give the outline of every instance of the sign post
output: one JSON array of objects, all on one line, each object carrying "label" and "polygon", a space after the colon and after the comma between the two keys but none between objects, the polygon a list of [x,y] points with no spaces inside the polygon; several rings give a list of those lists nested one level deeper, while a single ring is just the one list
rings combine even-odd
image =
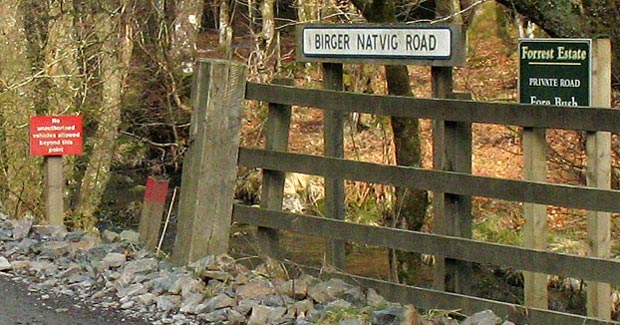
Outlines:
[{"label": "sign post", "polygon": [[[609,189],[611,188],[611,134],[607,132],[587,132],[586,145],[587,163],[586,182],[587,186]],[[591,104],[596,107],[611,107],[611,45],[609,39],[597,39],[593,41],[592,97]],[[588,255],[603,258],[610,258],[611,232],[611,212],[587,211]],[[607,283],[587,282],[587,315],[607,320],[611,319],[612,304],[611,299],[611,285]]]},{"label": "sign post", "polygon": [[[520,62],[519,77],[519,94],[520,102],[525,104],[565,106],[590,106],[592,102],[592,41],[588,39],[522,39],[519,43],[519,58]],[[546,149],[547,145],[544,129],[523,128],[524,176],[525,180],[546,182]],[[528,248],[541,249],[547,249],[547,213],[545,205],[524,203],[524,216],[526,221],[524,227],[524,246]],[[547,274],[524,272],[524,287],[525,305],[544,309],[548,308]]]},{"label": "sign post", "polygon": [[46,215],[47,221],[50,225],[57,226],[63,225],[64,219],[64,204],[63,193],[64,183],[62,157],[64,155],[80,155],[82,151],[83,140],[82,121],[82,116],[35,116],[30,119],[30,156],[45,156],[45,187]]},{"label": "sign post", "polygon": [[[434,98],[447,98],[452,96],[452,67],[466,65],[466,36],[460,25],[373,25],[369,24],[343,25],[308,24],[297,26],[297,37],[296,58],[297,62],[315,62],[322,63],[324,73],[323,77],[325,89],[342,91],[343,64],[413,65],[432,66]],[[434,155],[434,169],[471,172],[471,125],[447,121],[435,121],[433,134],[435,146]],[[447,193],[434,193],[433,205],[438,233],[463,237],[471,237],[471,198]],[[444,257],[437,256],[438,261],[437,266],[436,289],[446,289],[458,292],[466,291],[468,267],[465,263],[455,263],[451,260],[443,263]],[[343,157],[343,119],[342,112],[326,111],[324,118],[325,156]],[[326,212],[331,218],[344,219],[345,197],[343,179],[325,179],[325,200]],[[344,242],[334,240],[328,244],[326,255],[328,263],[339,269],[345,269]]]}]

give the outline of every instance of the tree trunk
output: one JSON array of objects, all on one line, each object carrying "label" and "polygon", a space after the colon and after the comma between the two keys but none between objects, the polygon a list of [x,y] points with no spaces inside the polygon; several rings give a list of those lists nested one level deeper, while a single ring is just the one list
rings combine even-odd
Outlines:
[{"label": "tree trunk", "polygon": [[230,22],[231,16],[230,9],[229,0],[220,0],[219,11],[219,45],[225,49],[227,58],[230,58],[232,49],[231,50],[232,42],[233,30]]},{"label": "tree trunk", "polygon": [[173,13],[169,13],[174,19],[173,23],[170,27],[171,46],[170,51],[174,71],[179,71],[179,69],[185,73],[191,73],[193,70],[193,66],[196,56],[196,43],[202,17],[204,4],[204,0],[176,0],[174,3]]},{"label": "tree trunk", "polygon": [[[394,207],[390,220],[384,220],[385,225],[412,230],[421,230],[425,220],[427,201],[427,191],[411,188],[396,188]],[[391,120],[394,138],[397,164],[405,166],[421,166],[421,150],[418,126],[418,120],[414,119],[398,117],[392,117]],[[390,252],[391,277],[397,276],[400,283],[412,284],[417,282],[420,253],[398,252]],[[372,23],[396,23],[394,0],[380,0],[369,3],[358,1],[353,1],[356,7],[361,10],[365,18]],[[391,65],[386,67],[386,76],[389,95],[413,96],[411,89],[409,75],[407,67],[403,65]]]},{"label": "tree trunk", "polygon": [[594,37],[598,35],[605,35],[611,38],[612,50],[612,82],[617,88],[620,78],[620,27],[617,23],[620,19],[620,12],[616,9],[620,7],[620,0],[604,0],[574,1],[517,0],[495,0],[499,3],[526,17],[537,25],[552,37],[565,38]]},{"label": "tree trunk", "polygon": [[123,15],[117,15],[111,16],[106,13],[97,14],[95,23],[96,35],[101,41],[100,66],[100,78],[102,83],[101,100],[101,107],[94,118],[98,123],[97,129],[94,136],[89,144],[92,148],[87,168],[82,179],[78,201],[74,215],[73,226],[88,231],[93,231],[97,220],[95,215],[110,177],[110,168],[121,121],[121,105],[123,94],[123,89],[131,55],[132,46],[130,30],[123,20]]},{"label": "tree trunk", "polygon": [[25,25],[28,23],[25,14],[33,15],[30,2],[3,0],[0,4],[3,22],[0,26],[0,51],[5,54],[0,56],[0,181],[1,185],[0,200],[0,207],[8,214],[14,217],[22,217],[26,214],[33,214],[39,221],[44,216],[42,190],[42,183],[41,158],[28,157],[29,117],[35,115],[36,104],[38,100],[36,82],[33,76],[33,66],[32,58],[40,59],[39,50],[40,41],[35,45],[31,44],[32,39],[27,38]]},{"label": "tree trunk", "polygon": [[[74,38],[75,24],[75,12],[71,1],[51,2],[49,10],[50,16],[55,17],[49,24],[49,34],[45,49],[45,71],[49,78],[47,83],[48,87],[46,96],[48,104],[47,114],[56,115],[70,115],[78,112],[77,102],[84,85],[84,79],[80,74],[78,62],[78,45]],[[63,161],[64,178],[70,182],[74,183],[76,156],[64,156]]]}]

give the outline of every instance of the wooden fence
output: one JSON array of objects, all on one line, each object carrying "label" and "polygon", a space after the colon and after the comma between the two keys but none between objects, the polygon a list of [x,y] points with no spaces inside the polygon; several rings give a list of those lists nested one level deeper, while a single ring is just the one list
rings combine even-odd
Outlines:
[{"label": "wooden fence", "polygon": [[[603,258],[579,256],[484,242],[460,237],[364,225],[343,221],[344,216],[330,216],[326,218],[281,212],[285,172],[292,172],[315,175],[333,179],[342,179],[410,188],[417,188],[459,197],[453,204],[458,205],[474,196],[608,212],[620,212],[620,191],[577,186],[479,176],[469,173],[377,164],[332,157],[286,153],[292,106],[319,108],[329,112],[354,112],[442,121],[448,138],[474,123],[513,125],[531,128],[547,128],[620,133],[620,111],[601,108],[577,108],[478,102],[457,100],[424,99],[349,93],[328,90],[302,89],[286,85],[248,83],[230,90],[235,96],[227,94],[225,98],[235,98],[241,92],[245,99],[269,103],[266,149],[238,148],[237,165],[263,169],[263,183],[260,208],[231,203],[231,190],[206,192],[198,183],[202,177],[216,178],[227,167],[222,164],[210,172],[193,164],[189,186],[182,184],[180,215],[182,225],[178,233],[197,231],[196,224],[209,224],[209,234],[200,229],[200,234],[177,239],[175,255],[183,256],[177,261],[186,262],[197,259],[197,255],[187,255],[185,247],[208,246],[210,251],[198,250],[196,254],[227,252],[228,246],[226,239],[216,247],[203,241],[211,240],[221,231],[227,236],[231,221],[258,226],[261,250],[266,254],[278,256],[278,230],[287,230],[331,239],[435,255],[451,260],[492,264],[527,271],[566,276],[597,282],[620,284],[620,262]],[[489,308],[500,316],[519,323],[538,324],[601,324],[610,322],[605,320],[478,298],[461,294],[404,285],[332,271],[331,276],[339,276],[376,289],[389,300],[413,304],[422,309],[459,309],[466,314]],[[219,208],[217,215],[195,213],[197,206],[190,200],[183,201],[184,191],[194,198],[230,204]],[[219,100],[206,96],[210,91],[204,90],[204,95],[197,94],[194,99],[195,109],[202,110],[208,100]],[[215,70],[211,64],[229,70],[222,62],[212,63],[201,62],[200,74]],[[220,133],[223,127],[229,135],[239,131],[225,122],[212,132]],[[220,80],[197,77],[194,82],[202,80],[214,87]],[[205,156],[211,153],[194,151],[193,155]],[[196,222],[197,218],[209,218],[209,222]],[[190,245],[178,242],[200,240]],[[192,123],[201,122],[196,113]],[[184,166],[183,183],[188,172]],[[236,119],[240,114],[230,112]],[[227,149],[237,153],[234,148]]]}]

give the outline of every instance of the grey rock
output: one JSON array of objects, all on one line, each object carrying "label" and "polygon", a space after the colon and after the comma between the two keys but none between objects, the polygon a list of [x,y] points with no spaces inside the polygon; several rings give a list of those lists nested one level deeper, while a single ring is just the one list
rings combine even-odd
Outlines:
[{"label": "grey rock", "polygon": [[39,225],[38,225],[34,225],[32,228],[33,233],[39,238],[48,238],[54,240],[63,240],[67,232],[66,227],[64,226]]},{"label": "grey rock", "polygon": [[371,324],[376,325],[399,325],[406,321],[406,311],[403,307],[399,306],[392,306],[385,309],[373,311],[371,317]]},{"label": "grey rock", "polygon": [[127,309],[132,308],[135,304],[135,302],[133,301],[128,301],[124,303],[119,307],[122,309]]},{"label": "grey rock", "polygon": [[155,299],[157,306],[158,310],[166,312],[177,309],[180,305],[181,301],[181,297],[177,295],[165,295],[163,296],[159,296]]},{"label": "grey rock", "polygon": [[182,274],[163,271],[165,272],[159,272],[156,277],[146,282],[146,286],[150,288],[152,293],[158,294],[165,293],[169,292],[174,283],[182,276]]},{"label": "grey rock", "polygon": [[78,242],[84,237],[85,233],[85,232],[81,230],[77,230],[77,231],[68,232],[65,237],[66,240],[72,242]]},{"label": "grey rock", "polygon": [[12,220],[13,226],[12,233],[14,241],[15,240],[21,240],[27,237],[32,227],[33,222],[33,218],[31,216],[27,216],[23,218],[18,220]]},{"label": "grey rock", "polygon": [[366,305],[367,298],[362,289],[362,288],[361,288],[357,286],[347,289],[345,292],[342,296],[342,299],[357,307],[361,307]]},{"label": "grey rock", "polygon": [[336,300],[331,302],[327,304],[326,303],[326,308],[329,309],[346,309],[351,308],[354,306],[352,304],[342,299],[338,299]]},{"label": "grey rock", "polygon": [[120,298],[127,297],[131,297],[143,294],[145,294],[147,291],[143,284],[133,284],[129,286],[121,289],[117,291],[116,296]]},{"label": "grey rock", "polygon": [[[233,307],[235,304],[235,300],[232,298],[225,294],[219,294],[210,298],[204,299],[204,301],[196,307],[196,312],[199,313],[205,312],[209,312],[213,311],[217,309],[221,309],[229,307]],[[249,311],[249,307],[246,311]]]},{"label": "grey rock", "polygon": [[140,236],[138,232],[131,230],[123,230],[119,235],[120,240],[131,244],[139,244],[139,236]]},{"label": "grey rock", "polygon": [[282,307],[273,307],[257,305],[252,308],[251,314],[248,320],[248,325],[257,325],[268,324],[273,323],[277,319],[282,318],[286,312],[286,308]]},{"label": "grey rock", "polygon": [[68,253],[71,249],[69,242],[59,241],[50,241],[42,244],[41,247],[41,254],[49,256],[53,258],[57,258],[62,256]]},{"label": "grey rock", "polygon": [[289,307],[289,313],[291,313],[293,317],[294,316],[304,315],[305,316],[309,311],[314,310],[314,303],[310,300],[306,299],[301,301],[296,302]]},{"label": "grey rock", "polygon": [[109,267],[115,268],[119,267],[125,263],[126,261],[126,255],[122,253],[109,252],[102,260],[102,266],[104,269],[111,268]]},{"label": "grey rock", "polygon": [[29,264],[31,270],[32,270],[37,273],[51,274],[56,272],[58,268],[54,263],[47,261],[31,261]]},{"label": "grey rock", "polygon": [[130,272],[125,272],[121,274],[117,273],[110,273],[110,279],[114,279],[114,281],[110,285],[118,291],[128,286],[132,283],[135,278],[135,274]]},{"label": "grey rock", "polygon": [[19,247],[21,253],[26,254],[30,252],[30,250],[34,248],[38,243],[39,242],[35,240],[30,238],[23,238],[25,239],[21,240],[18,246],[18,249]]},{"label": "grey rock", "polygon": [[117,241],[120,237],[118,233],[111,231],[106,229],[102,232],[101,237],[104,242],[109,243]]},{"label": "grey rock", "polygon": [[199,280],[190,275],[186,275],[181,277],[170,287],[169,291],[170,293],[179,294],[184,298],[191,294],[196,292],[204,288],[204,284]]},{"label": "grey rock", "polygon": [[375,289],[371,288],[370,287],[367,291],[366,298],[366,304],[370,306],[376,307],[378,306],[385,305],[386,301],[384,297],[378,294]]},{"label": "grey rock", "polygon": [[11,270],[13,267],[11,263],[3,256],[0,256],[0,271],[4,271]]},{"label": "grey rock", "polygon": [[242,324],[247,322],[247,320],[245,316],[238,312],[232,309],[226,309],[226,319],[228,322],[228,324]]},{"label": "grey rock", "polygon": [[180,308],[180,312],[187,313],[196,314],[198,307],[198,305],[202,302],[204,298],[202,294],[198,293],[195,293],[190,295],[182,301]]},{"label": "grey rock", "polygon": [[71,263],[71,264],[67,266],[64,270],[56,274],[56,277],[61,278],[67,278],[82,271],[82,267],[79,265],[75,263]]},{"label": "grey rock", "polygon": [[339,279],[331,279],[325,282],[320,282],[317,284],[309,287],[308,292],[308,296],[316,301],[321,304],[333,301],[343,296],[346,291],[352,286]]},{"label": "grey rock", "polygon": [[347,319],[341,320],[336,324],[341,325],[364,325],[365,323],[361,320],[353,318],[349,318]]},{"label": "grey rock", "polygon": [[201,319],[208,323],[218,324],[222,324],[227,318],[228,314],[228,311],[224,309],[220,309],[222,310],[217,310],[204,314],[200,314],[199,317]]},{"label": "grey rock", "polygon": [[264,297],[275,293],[275,289],[271,287],[267,287],[262,284],[256,283],[250,283],[245,285],[239,286],[236,291],[236,295],[241,299],[247,300],[248,299],[259,299]]},{"label": "grey rock", "polygon": [[12,230],[4,228],[0,228],[0,240],[2,241],[13,240],[13,235]]},{"label": "grey rock", "polygon": [[140,304],[146,306],[153,304],[155,301],[156,296],[154,294],[150,293],[145,293],[134,297],[134,299],[135,301]]},{"label": "grey rock", "polygon": [[275,307],[282,307],[293,304],[294,303],[293,299],[287,296],[283,295],[267,295],[260,299],[261,304],[268,306]]},{"label": "grey rock", "polygon": [[156,258],[145,258],[143,259],[139,259],[131,261],[125,264],[123,268],[123,272],[139,273],[140,272],[151,272],[157,270],[159,264]]},{"label": "grey rock", "polygon": [[503,321],[490,310],[485,310],[474,314],[464,320],[461,324],[464,325],[494,325],[501,324]]},{"label": "grey rock", "polygon": [[303,281],[300,281],[296,279],[291,279],[286,281],[280,282],[277,288],[277,292],[280,294],[286,295],[290,297],[298,300],[303,299],[307,296],[308,286],[307,282]]},{"label": "grey rock", "polygon": [[17,260],[12,262],[11,261],[12,269],[16,271],[27,270],[31,268],[30,264],[31,262],[27,260]]}]

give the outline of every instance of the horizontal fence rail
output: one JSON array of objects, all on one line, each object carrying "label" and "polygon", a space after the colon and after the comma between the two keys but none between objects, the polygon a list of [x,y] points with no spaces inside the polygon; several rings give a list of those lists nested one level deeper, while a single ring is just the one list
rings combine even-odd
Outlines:
[{"label": "horizontal fence rail", "polygon": [[411,167],[395,166],[388,166],[374,163],[354,161],[343,159],[263,150],[258,149],[239,148],[239,164],[248,167],[291,172],[323,176],[336,176],[355,181],[416,188],[440,192],[445,192],[462,195],[479,196],[507,200],[551,205],[600,211],[615,212],[620,211],[620,191],[556,184],[505,179]]},{"label": "horizontal fence rail", "polygon": [[[238,165],[263,170],[267,184],[277,174],[280,187],[284,185],[284,173],[291,172],[321,176],[327,179],[338,179],[419,189],[459,196],[469,201],[472,196],[606,212],[620,212],[620,191],[599,188],[481,176],[463,172],[388,165],[329,157],[286,152],[290,118],[290,106],[316,108],[337,112],[354,112],[390,116],[431,119],[448,123],[482,123],[520,126],[530,128],[546,128],[620,133],[620,110],[586,107],[558,107],[504,103],[494,103],[362,94],[316,89],[303,89],[288,86],[246,83],[246,99],[270,103],[270,116],[283,115],[268,122],[281,128],[280,138],[270,141],[284,141],[285,145],[279,148],[270,147],[269,132],[267,138],[267,148],[272,150],[238,148]],[[342,221],[343,216],[329,215],[325,218],[279,211],[282,204],[267,205],[258,208],[235,204],[233,208],[233,221],[258,227],[260,236],[261,229],[288,231],[327,238],[332,241],[351,242],[386,248],[434,255],[441,259],[496,265],[526,271],[574,277],[585,280],[620,285],[620,261],[596,257],[588,257],[486,242],[460,237],[373,226]],[[410,286],[328,270],[329,275],[351,280],[361,285],[373,287],[389,300],[404,303],[415,302],[417,307],[427,309],[455,307],[466,313],[473,313],[491,307],[495,313],[518,323],[541,324],[620,324],[615,322],[441,291]],[[445,159],[470,159],[471,152],[466,150],[463,157],[449,157]],[[463,137],[463,141],[452,145],[467,146],[472,137]],[[270,193],[281,201],[281,193]],[[459,134],[451,128],[452,136]]]},{"label": "horizontal fence rail", "polygon": [[491,307],[494,313],[500,317],[510,320],[519,324],[551,324],[574,325],[587,325],[618,324],[618,323],[550,310],[527,307],[521,305],[502,302],[469,296],[430,289],[403,285],[361,276],[332,272],[321,271],[323,274],[356,283],[361,286],[376,288],[387,300],[408,304],[415,302],[416,306],[429,310],[442,309],[437,306],[458,306],[458,312],[472,314]]},{"label": "horizontal fence rail", "polygon": [[314,89],[305,89],[286,86],[252,83],[248,83],[246,89],[246,99],[255,100],[279,104],[320,108],[331,110],[365,113],[371,114],[463,122],[512,125],[539,128],[568,129],[586,131],[605,131],[620,133],[620,111],[604,108],[582,107],[553,107],[538,105],[528,105],[509,103],[499,103],[438,99],[425,99],[408,97],[362,94]]},{"label": "horizontal fence rail", "polygon": [[[233,221],[250,225],[297,232],[305,234],[352,241],[364,244],[424,253],[440,253],[445,256],[484,263],[494,263],[543,272],[558,274],[570,274],[588,279],[618,283],[620,279],[613,273],[607,272],[611,267],[618,268],[620,263],[602,259],[554,253],[433,234],[351,223],[343,221],[263,209],[235,204],[233,211]],[[538,324],[619,324],[614,322],[590,318],[578,315],[527,307],[521,305],[491,300],[419,287],[404,285],[366,277],[337,272],[315,271],[316,274],[338,277],[368,287],[376,288],[387,300],[409,304],[414,301],[417,307],[425,309],[443,309],[447,306],[457,307],[460,312],[469,314],[490,308],[498,315],[519,323]]]},{"label": "horizontal fence rail", "polygon": [[366,225],[331,219],[270,210],[250,207],[236,204],[233,211],[233,220],[242,223],[251,225],[298,232],[311,235],[355,242],[369,245],[435,255],[440,255],[454,259],[512,267],[529,271],[569,276],[603,282],[620,284],[620,278],[617,273],[607,271],[614,269],[620,270],[620,262],[606,259],[556,253],[513,246],[485,242],[468,239],[399,229]]}]

